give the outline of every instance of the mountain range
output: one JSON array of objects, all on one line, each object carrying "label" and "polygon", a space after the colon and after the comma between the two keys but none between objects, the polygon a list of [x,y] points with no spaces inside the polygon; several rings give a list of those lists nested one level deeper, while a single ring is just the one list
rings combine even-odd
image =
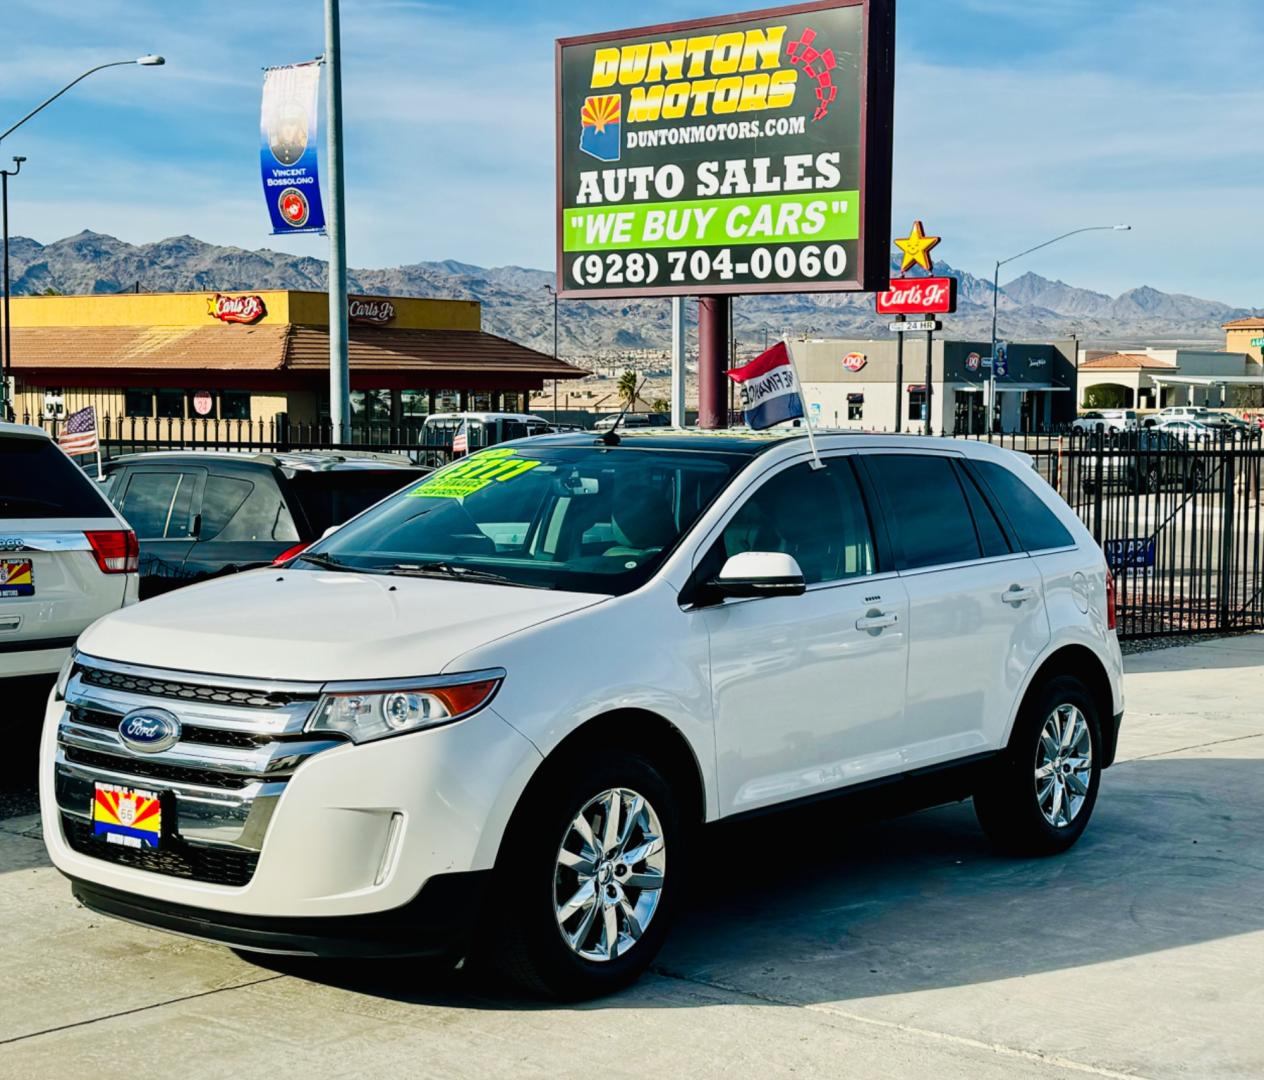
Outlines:
[{"label": "mountain range", "polygon": [[[65,294],[258,289],[325,289],[326,265],[322,259],[215,245],[185,235],[137,246],[104,234],[87,231],[46,245],[17,236],[10,241],[11,280],[14,296],[52,291]],[[1262,312],[1141,286],[1115,297],[1026,273],[1002,286],[998,298],[1000,337],[1019,341],[1076,335],[1088,347],[1223,343],[1221,323]],[[349,275],[349,289],[360,294],[476,299],[482,302],[485,329],[549,353],[553,346],[552,272],[512,266],[488,268],[448,260],[377,269],[352,269]],[[842,293],[807,293],[736,297],[733,328],[743,354],[782,333],[850,337],[886,336],[887,318],[875,315],[871,296]],[[564,357],[600,357],[638,349],[667,349],[670,341],[670,303],[663,299],[560,302],[559,309],[559,354]],[[945,318],[945,334],[984,340],[990,336],[992,283],[939,262],[935,272],[958,278],[958,313]]]}]

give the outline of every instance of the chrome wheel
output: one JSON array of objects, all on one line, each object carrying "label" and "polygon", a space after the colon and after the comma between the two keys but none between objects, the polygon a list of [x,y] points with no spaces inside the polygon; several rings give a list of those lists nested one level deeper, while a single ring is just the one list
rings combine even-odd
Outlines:
[{"label": "chrome wheel", "polygon": [[557,925],[570,950],[589,961],[606,962],[623,955],[640,939],[653,918],[662,895],[666,858],[659,818],[647,800],[633,790],[609,789],[590,800],[569,825],[558,850],[554,881],[554,897]]},{"label": "chrome wheel", "polygon": [[1044,723],[1037,747],[1034,778],[1037,801],[1041,812],[1047,822],[1056,828],[1065,828],[1072,824],[1080,812],[1088,795],[1092,769],[1092,742],[1087,721],[1081,711],[1074,705],[1064,704],[1054,709]]}]

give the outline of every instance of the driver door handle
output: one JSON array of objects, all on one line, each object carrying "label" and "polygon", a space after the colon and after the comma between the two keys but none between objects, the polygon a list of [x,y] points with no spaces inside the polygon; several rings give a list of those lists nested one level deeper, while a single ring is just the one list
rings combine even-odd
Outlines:
[{"label": "driver door handle", "polygon": [[1024,588],[1017,585],[1012,585],[1008,590],[1000,595],[1000,600],[1015,607],[1026,601],[1036,599],[1037,594],[1035,590],[1030,588]]},{"label": "driver door handle", "polygon": [[857,630],[866,631],[879,631],[898,623],[898,614],[894,612],[886,613],[875,610],[856,620],[855,626]]}]

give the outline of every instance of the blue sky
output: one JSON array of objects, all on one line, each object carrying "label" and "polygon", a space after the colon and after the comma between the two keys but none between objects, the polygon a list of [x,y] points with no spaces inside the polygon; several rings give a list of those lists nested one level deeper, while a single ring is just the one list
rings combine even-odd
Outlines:
[{"label": "blue sky", "polygon": [[[1264,272],[1249,235],[1259,231],[1264,95],[1264,7],[1255,0],[899,0],[894,228],[902,233],[915,215],[945,238],[936,255],[983,276],[999,258],[1078,225],[1129,222],[1135,231],[1080,236],[1013,267],[1113,294],[1139,284],[1264,307]],[[11,190],[12,231],[46,242],[89,228],[140,243],[186,232],[209,241],[325,256],[323,239],[270,237],[256,169],[261,67],[311,58],[322,50],[321,0],[3,0],[0,66],[0,128],[93,63],[157,51],[168,57],[166,68],[120,68],[96,74],[0,146],[0,161],[18,152],[30,158]],[[551,266],[553,249],[553,38],[738,9],[672,0],[592,4],[343,0],[350,262],[357,267],[449,258],[487,265]]]}]

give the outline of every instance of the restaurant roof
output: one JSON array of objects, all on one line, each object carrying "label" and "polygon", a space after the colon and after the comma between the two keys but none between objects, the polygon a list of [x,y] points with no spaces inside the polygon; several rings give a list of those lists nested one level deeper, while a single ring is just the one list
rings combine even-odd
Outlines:
[{"label": "restaurant roof", "polygon": [[[67,326],[13,327],[13,366],[16,371],[35,369],[185,370],[217,370],[247,372],[307,371],[329,367],[329,334],[326,327],[262,323],[254,326]],[[349,331],[349,357],[351,372],[512,374],[551,379],[581,379],[587,372],[554,357],[481,330],[453,330],[353,327]]]}]

